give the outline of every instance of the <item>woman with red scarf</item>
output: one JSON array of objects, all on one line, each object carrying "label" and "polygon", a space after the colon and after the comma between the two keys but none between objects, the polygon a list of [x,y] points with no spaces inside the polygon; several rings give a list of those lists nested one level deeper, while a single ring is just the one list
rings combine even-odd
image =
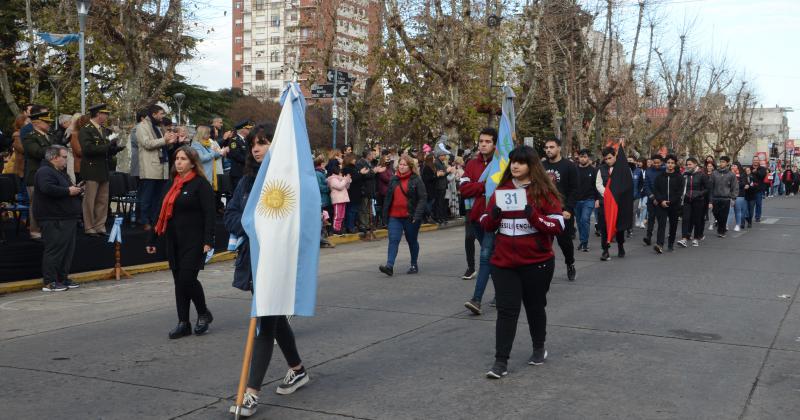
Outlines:
[{"label": "woman with red scarf", "polygon": [[379,271],[391,277],[394,272],[394,264],[398,253],[400,241],[404,235],[408,243],[411,260],[407,274],[417,274],[419,249],[418,235],[426,207],[426,188],[421,178],[417,174],[415,163],[410,157],[406,156],[400,158],[396,175],[392,177],[384,200],[383,211],[384,220],[388,220],[388,255],[386,265],[379,266]]},{"label": "woman with red scarf", "polygon": [[204,291],[198,279],[198,272],[204,267],[206,255],[213,247],[213,236],[215,219],[215,197],[212,187],[205,177],[197,151],[189,146],[182,146],[175,153],[175,163],[168,189],[162,200],[157,223],[146,250],[150,255],[156,253],[156,236],[163,236],[166,240],[166,253],[174,280],[176,301],[179,323],[169,334],[170,339],[180,338],[192,334],[190,319],[190,302],[194,302],[198,317],[194,332],[199,335],[205,333],[214,318],[206,306]]}]

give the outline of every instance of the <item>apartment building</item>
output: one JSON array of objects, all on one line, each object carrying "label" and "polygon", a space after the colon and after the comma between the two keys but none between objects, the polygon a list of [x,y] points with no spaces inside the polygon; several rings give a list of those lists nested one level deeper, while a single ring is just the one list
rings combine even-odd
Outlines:
[{"label": "apartment building", "polygon": [[371,68],[369,54],[373,46],[380,41],[381,15],[381,3],[376,0],[233,0],[232,73],[232,87],[242,89],[245,93],[265,99],[277,99],[286,83],[296,76],[302,87],[307,88],[313,83],[324,83],[326,69],[330,66],[345,71],[356,77],[354,92],[364,88],[364,83]]}]

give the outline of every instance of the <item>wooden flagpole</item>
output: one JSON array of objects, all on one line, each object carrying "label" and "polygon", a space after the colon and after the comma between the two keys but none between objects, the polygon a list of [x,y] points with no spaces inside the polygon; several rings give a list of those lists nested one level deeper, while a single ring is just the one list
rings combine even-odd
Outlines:
[{"label": "wooden flagpole", "polygon": [[253,350],[254,340],[258,318],[253,316],[250,320],[244,355],[238,388],[235,406],[236,406],[235,415],[235,419],[239,419],[248,377],[251,359]]}]

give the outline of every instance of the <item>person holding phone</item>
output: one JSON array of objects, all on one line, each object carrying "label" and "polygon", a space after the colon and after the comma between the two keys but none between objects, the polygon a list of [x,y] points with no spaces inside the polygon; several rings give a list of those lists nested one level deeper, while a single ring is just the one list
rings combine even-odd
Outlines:
[{"label": "person holding phone", "polygon": [[175,163],[171,179],[161,202],[158,219],[145,251],[150,254],[156,254],[156,237],[163,236],[166,240],[166,253],[174,280],[176,301],[179,323],[169,334],[170,339],[180,338],[192,334],[189,317],[190,303],[194,302],[198,317],[194,333],[198,335],[205,333],[213,320],[213,316],[206,306],[204,291],[198,279],[198,272],[204,268],[207,253],[213,249],[213,236],[215,224],[215,198],[211,185],[206,178],[197,151],[190,146],[182,146],[175,152]]},{"label": "person holding phone", "polygon": [[[485,375],[491,379],[499,379],[507,375],[507,366],[516,333],[521,304],[525,307],[534,352],[527,363],[540,366],[548,356],[544,346],[546,334],[546,298],[554,272],[553,239],[564,232],[565,226],[560,195],[552,179],[545,171],[539,157],[533,148],[528,146],[519,146],[510,152],[508,165],[494,195],[489,199],[486,212],[480,218],[482,228],[488,232],[496,231],[494,251],[490,261],[496,294],[497,315],[496,328],[496,349],[494,366]],[[502,197],[504,202],[498,202],[498,196]]]}]

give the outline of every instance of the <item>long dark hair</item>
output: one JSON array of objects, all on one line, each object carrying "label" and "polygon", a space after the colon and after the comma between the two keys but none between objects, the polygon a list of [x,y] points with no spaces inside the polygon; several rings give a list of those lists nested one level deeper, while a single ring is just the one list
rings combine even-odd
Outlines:
[{"label": "long dark hair", "polygon": [[271,139],[266,131],[263,127],[259,126],[256,130],[251,131],[245,139],[245,141],[248,147],[248,152],[245,161],[245,165],[243,175],[254,177],[256,176],[260,167],[260,163],[256,161],[252,154],[252,149],[256,144],[271,145]]},{"label": "long dark hair", "polygon": [[545,201],[552,205],[558,203],[560,199],[560,195],[551,177],[545,171],[541,163],[540,158],[534,149],[529,146],[523,145],[515,148],[509,154],[509,163],[504,172],[499,185],[502,185],[513,178],[511,171],[511,163],[520,163],[525,164],[529,167],[531,182],[527,188],[529,197],[531,197],[536,205],[540,205]]},{"label": "long dark hair", "polygon": [[[194,166],[193,170],[196,174],[202,178],[206,178],[202,164],[198,153],[195,149],[190,146],[180,146],[175,152],[174,156],[177,156],[178,152],[183,152]],[[177,175],[177,171],[175,166],[173,165],[171,176],[174,179]]]}]

